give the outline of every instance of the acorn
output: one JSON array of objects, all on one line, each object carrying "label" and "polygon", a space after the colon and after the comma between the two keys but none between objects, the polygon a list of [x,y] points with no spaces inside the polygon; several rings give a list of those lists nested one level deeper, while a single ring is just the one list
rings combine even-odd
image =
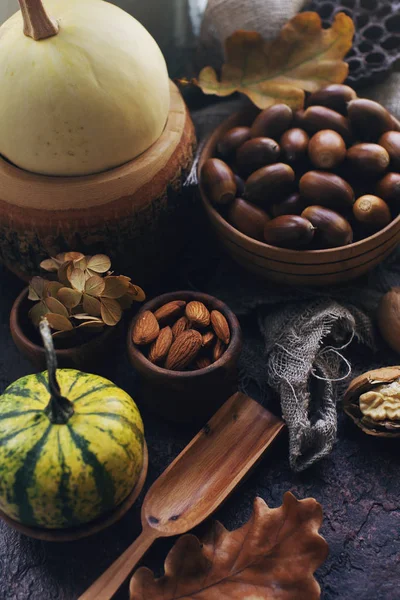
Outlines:
[{"label": "acorn", "polygon": [[376,142],[384,132],[393,129],[393,119],[389,112],[380,104],[371,100],[363,98],[350,101],[348,105],[348,118],[354,133],[357,138],[362,140]]},{"label": "acorn", "polygon": [[286,198],[279,202],[272,205],[270,211],[273,217],[277,217],[283,215],[301,215],[301,214],[305,207],[305,204],[299,193],[293,193]]},{"label": "acorn", "polygon": [[336,212],[322,206],[314,205],[306,208],[303,212],[301,216],[309,220],[316,229],[315,234],[315,239],[321,248],[331,248],[343,246],[350,244],[353,240],[353,231],[348,221],[343,216]]},{"label": "acorn", "polygon": [[242,198],[244,194],[245,190],[245,181],[240,177],[236,174],[235,173],[234,177],[236,184],[237,188],[236,193],[236,197],[238,197]]},{"label": "acorn", "polygon": [[306,107],[314,105],[318,105],[326,107],[336,111],[345,116],[347,115],[347,103],[357,98],[356,92],[349,86],[341,84],[332,84],[311,94],[306,101]]},{"label": "acorn", "polygon": [[283,215],[273,219],[266,223],[264,231],[264,239],[267,244],[284,248],[299,249],[309,245],[313,238],[314,234],[314,227],[307,219],[297,215]]},{"label": "acorn", "polygon": [[351,140],[351,132],[348,119],[339,113],[329,108],[322,106],[311,106],[305,110],[303,121],[303,128],[311,135],[313,135],[319,131],[325,129],[329,129],[338,132],[348,145]]},{"label": "acorn", "polygon": [[379,145],[383,147],[388,153],[390,158],[390,169],[400,170],[400,131],[388,131],[383,134],[379,139]]},{"label": "acorn", "polygon": [[376,192],[377,196],[381,198],[393,207],[400,208],[400,173],[389,172],[379,181],[376,187]]},{"label": "acorn", "polygon": [[396,131],[400,131],[400,122],[394,115],[390,114],[392,122],[392,125],[391,130]]},{"label": "acorn", "polygon": [[252,202],[264,204],[271,204],[281,197],[285,196],[291,192],[294,185],[295,178],[295,174],[293,170],[290,166],[283,163],[276,163],[262,168],[256,171],[247,179],[246,183],[245,194],[247,199]]},{"label": "acorn", "polygon": [[236,198],[230,206],[228,213],[228,221],[237,229],[249,237],[262,241],[264,238],[264,228],[266,223],[271,219],[265,211],[241,198]]},{"label": "acorn", "polygon": [[308,155],[312,163],[316,168],[323,169],[333,169],[343,162],[346,155],[346,146],[342,137],[337,132],[327,129],[317,132],[311,139],[308,146]]},{"label": "acorn", "polygon": [[206,194],[213,203],[222,205],[231,203],[236,196],[237,187],[233,171],[231,169],[226,163],[219,159],[215,158],[211,158],[206,161],[202,167],[200,180]]},{"label": "acorn", "polygon": [[282,157],[289,163],[295,163],[305,158],[307,154],[307,150],[309,141],[309,136],[302,128],[291,128],[284,133],[280,139],[280,145],[282,153]]},{"label": "acorn", "polygon": [[353,146],[347,150],[346,158],[352,168],[367,175],[377,175],[383,173],[388,168],[390,161],[389,153],[380,145],[372,143],[361,143]]},{"label": "acorn", "polygon": [[271,138],[263,137],[258,137],[247,141],[237,150],[236,157],[236,163],[239,171],[246,177],[255,171],[266,165],[274,163],[278,161],[280,153],[280,148],[277,142]]},{"label": "acorn", "polygon": [[219,155],[223,160],[228,162],[234,158],[236,154],[237,149],[248,140],[250,139],[250,127],[242,127],[238,126],[240,127],[235,127],[227,131],[220,139],[217,146],[217,151]]},{"label": "acorn", "polygon": [[383,199],[377,196],[368,194],[358,198],[353,206],[353,212],[355,219],[370,231],[377,231],[387,226],[392,220],[389,207]]},{"label": "acorn", "polygon": [[285,104],[276,104],[260,112],[254,121],[251,128],[251,137],[269,137],[279,141],[281,136],[291,125],[293,118],[293,113],[291,108]]},{"label": "acorn", "polygon": [[303,109],[299,109],[293,113],[293,120],[292,127],[295,128],[300,128],[304,130],[304,120],[305,110]]},{"label": "acorn", "polygon": [[317,204],[337,210],[342,210],[352,206],[354,201],[354,192],[350,185],[343,179],[337,175],[329,172],[312,170],[302,176],[299,182],[299,190],[301,195],[308,204]]}]

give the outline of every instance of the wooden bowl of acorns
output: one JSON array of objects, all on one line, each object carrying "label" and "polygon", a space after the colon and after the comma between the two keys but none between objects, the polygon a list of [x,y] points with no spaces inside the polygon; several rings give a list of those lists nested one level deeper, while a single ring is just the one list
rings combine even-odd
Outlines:
[{"label": "wooden bowl of acorns", "polygon": [[138,401],[142,408],[147,408],[168,420],[183,423],[204,423],[237,389],[237,364],[242,346],[241,328],[235,315],[228,306],[213,296],[194,291],[179,291],[159,296],[146,303],[132,321],[128,333],[127,343],[130,360],[141,379]]},{"label": "wooden bowl of acorns", "polygon": [[261,112],[242,111],[230,117],[215,131],[202,151],[199,167],[200,190],[203,202],[212,226],[227,252],[242,266],[262,277],[284,283],[298,285],[325,285],[345,282],[362,275],[374,267],[393,251],[400,239],[400,123],[381,105],[370,100],[357,98],[356,94],[349,86],[335,84],[309,95],[304,110],[293,111],[284,104],[275,105]]},{"label": "wooden bowl of acorns", "polygon": [[2,97],[0,131],[0,261],[26,281],[39,271],[40,260],[66,251],[78,249],[88,255],[108,254],[118,270],[133,276],[142,283],[152,281],[171,264],[183,244],[190,204],[184,196],[183,182],[192,165],[195,142],[194,128],[181,93],[169,79],[165,60],[155,41],[138,21],[118,7],[108,2],[99,2],[94,12],[92,2],[59,2],[18,0],[22,9],[1,26],[0,83]]}]

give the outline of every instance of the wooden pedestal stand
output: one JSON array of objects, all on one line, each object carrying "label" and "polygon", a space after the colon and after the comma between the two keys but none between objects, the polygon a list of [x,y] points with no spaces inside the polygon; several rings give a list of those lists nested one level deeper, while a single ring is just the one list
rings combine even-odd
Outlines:
[{"label": "wooden pedestal stand", "polygon": [[171,108],[165,130],[157,142],[138,158],[117,168],[95,175],[80,177],[50,177],[37,175],[21,170],[0,157],[0,261],[19,276],[26,279],[39,270],[39,263],[46,257],[69,249],[80,251],[86,254],[104,253],[110,256],[116,271],[134,277],[135,283],[143,284],[152,280],[173,262],[184,241],[186,212],[190,207],[183,193],[183,183],[192,165],[195,145],[194,128],[183,99],[175,85],[171,81]]}]

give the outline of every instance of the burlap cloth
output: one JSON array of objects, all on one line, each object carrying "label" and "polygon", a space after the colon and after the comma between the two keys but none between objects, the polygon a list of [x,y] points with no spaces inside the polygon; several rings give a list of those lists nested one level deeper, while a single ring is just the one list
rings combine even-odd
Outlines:
[{"label": "burlap cloth", "polygon": [[[375,350],[374,317],[381,294],[394,285],[400,285],[399,253],[395,253],[381,266],[361,281],[339,288],[290,288],[259,280],[243,271],[226,258],[221,261],[213,278],[208,284],[208,290],[227,302],[239,316],[252,315],[263,340],[261,347],[255,339],[246,341],[243,354],[241,384],[246,392],[256,385],[266,397],[274,390],[279,397],[283,417],[288,425],[290,463],[293,470],[301,471],[330,453],[336,440],[337,424],[337,399],[341,396],[351,377],[352,366],[346,356],[350,345],[361,344]],[[230,0],[209,0],[201,30],[200,49],[201,60],[209,64],[220,65],[223,39],[237,28],[257,29],[270,39],[287,19],[300,9],[303,1],[282,2],[255,0],[242,1]],[[219,102],[192,113],[197,130],[200,152],[206,138],[224,118],[240,107],[241,100]],[[186,185],[195,186],[197,181],[195,165]],[[369,94],[381,100],[380,88],[369,89]],[[396,114],[396,100],[391,106]]]},{"label": "burlap cloth", "polygon": [[255,30],[262,34],[265,39],[269,40],[274,38],[287,20],[291,18],[304,7],[306,0],[209,0],[205,12],[203,21],[201,26],[198,50],[198,60],[200,66],[209,65],[219,68],[223,61],[223,41],[237,29]]}]

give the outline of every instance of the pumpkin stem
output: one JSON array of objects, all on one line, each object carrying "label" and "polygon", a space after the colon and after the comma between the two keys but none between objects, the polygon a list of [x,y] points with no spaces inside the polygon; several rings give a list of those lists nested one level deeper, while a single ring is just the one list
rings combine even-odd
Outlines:
[{"label": "pumpkin stem", "polygon": [[59,31],[59,26],[56,20],[49,17],[44,8],[41,0],[19,0],[22,15],[24,24],[24,34],[27,36],[32,38],[37,41],[57,35]]},{"label": "pumpkin stem", "polygon": [[52,424],[66,424],[74,412],[73,404],[68,399],[61,395],[60,388],[56,377],[57,365],[57,358],[49,324],[46,318],[43,318],[39,324],[39,328],[45,350],[48,374],[49,388],[51,396],[50,400],[44,411]]}]

